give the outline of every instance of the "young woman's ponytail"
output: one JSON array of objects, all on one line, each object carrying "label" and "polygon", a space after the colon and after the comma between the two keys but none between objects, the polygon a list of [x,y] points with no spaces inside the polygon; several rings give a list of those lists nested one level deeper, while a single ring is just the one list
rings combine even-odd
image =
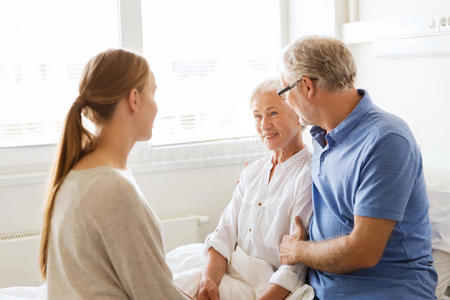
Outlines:
[{"label": "young woman's ponytail", "polygon": [[81,115],[86,103],[82,98],[78,97],[68,112],[65,122],[61,141],[58,146],[57,160],[53,169],[50,183],[50,187],[44,209],[43,229],[41,235],[41,239],[39,263],[39,267],[41,275],[45,280],[46,276],[48,244],[51,220],[55,197],[61,184],[73,166],[85,155],[95,147],[95,136],[83,127]]}]

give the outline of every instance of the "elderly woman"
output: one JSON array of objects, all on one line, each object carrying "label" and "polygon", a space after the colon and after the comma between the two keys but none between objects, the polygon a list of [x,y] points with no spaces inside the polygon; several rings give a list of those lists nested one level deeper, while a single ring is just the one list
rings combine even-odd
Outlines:
[{"label": "elderly woman", "polygon": [[[255,121],[255,126],[259,136],[271,154],[247,166],[242,173],[237,187],[231,201],[222,214],[216,230],[208,236],[203,248],[206,255],[201,274],[197,276],[198,292],[194,282],[195,272],[186,272],[175,257],[182,257],[186,262],[186,250],[178,249],[168,255],[168,263],[174,273],[175,283],[186,292],[200,299],[230,299],[284,299],[304,284],[305,267],[299,264],[290,266],[280,264],[279,255],[279,248],[283,235],[293,232],[296,227],[295,222],[300,222],[306,227],[309,223],[312,210],[311,195],[310,153],[302,141],[302,127],[296,114],[282,98],[277,95],[277,91],[280,87],[279,79],[264,81],[256,88],[251,97],[251,106]],[[313,290],[306,290],[305,294],[311,295]]]}]

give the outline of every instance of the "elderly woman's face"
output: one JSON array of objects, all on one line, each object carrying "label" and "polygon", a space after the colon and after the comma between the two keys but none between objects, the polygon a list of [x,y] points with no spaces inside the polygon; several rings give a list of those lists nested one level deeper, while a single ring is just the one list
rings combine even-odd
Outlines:
[{"label": "elderly woman's face", "polygon": [[275,91],[271,91],[258,94],[252,101],[252,109],[255,121],[256,130],[264,143],[269,150],[279,150],[283,151],[289,147],[294,143],[298,142],[299,135],[301,134],[301,127],[296,113],[287,103],[277,95]]}]

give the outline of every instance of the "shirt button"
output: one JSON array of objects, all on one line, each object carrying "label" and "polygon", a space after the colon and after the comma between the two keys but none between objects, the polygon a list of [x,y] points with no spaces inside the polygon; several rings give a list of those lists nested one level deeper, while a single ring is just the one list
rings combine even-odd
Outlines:
[{"label": "shirt button", "polygon": [[253,229],[249,228],[249,232],[252,232],[252,230]]},{"label": "shirt button", "polygon": [[261,206],[263,204],[260,202],[259,201],[258,206]]}]

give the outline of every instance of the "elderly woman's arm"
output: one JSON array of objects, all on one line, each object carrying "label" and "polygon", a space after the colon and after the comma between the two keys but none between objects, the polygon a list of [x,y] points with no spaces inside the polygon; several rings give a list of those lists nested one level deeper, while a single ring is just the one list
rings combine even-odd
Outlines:
[{"label": "elderly woman's arm", "polygon": [[257,299],[260,300],[269,300],[284,299],[289,295],[290,291],[276,284],[270,284],[263,294]]},{"label": "elderly woman's arm", "polygon": [[218,286],[226,270],[231,257],[231,253],[234,251],[238,237],[238,229],[237,224],[244,193],[244,182],[241,174],[238,185],[234,191],[232,199],[221,215],[218,226],[217,226],[215,231],[208,235],[206,239],[204,251],[206,256],[207,264],[206,268],[201,280],[198,295],[198,299],[216,299],[216,294],[218,298]]},{"label": "elderly woman's arm", "polygon": [[200,284],[198,295],[198,300],[209,299],[213,300],[215,299],[219,299],[218,286],[227,268],[228,263],[226,259],[218,252],[213,248],[209,248],[206,260],[207,262],[206,269],[201,279]]}]

